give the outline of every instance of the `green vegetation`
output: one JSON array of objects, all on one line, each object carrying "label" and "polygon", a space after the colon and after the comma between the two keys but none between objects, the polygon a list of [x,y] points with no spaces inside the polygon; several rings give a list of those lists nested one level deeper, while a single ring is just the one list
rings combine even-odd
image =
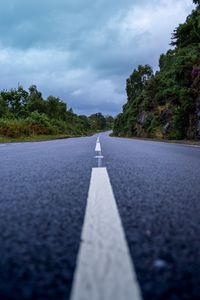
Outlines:
[{"label": "green vegetation", "polygon": [[59,134],[54,135],[50,134],[52,135],[40,135],[22,136],[13,138],[2,136],[0,136],[0,143],[20,142],[35,142],[46,141],[58,139],[64,139],[73,137],[74,136],[63,135],[65,134],[57,135]]},{"label": "green vegetation", "polygon": [[51,95],[45,100],[42,96],[41,92],[38,91],[36,86],[32,85],[29,89],[29,91],[24,90],[22,86],[19,86],[18,89],[5,90],[0,92],[0,141],[32,140],[44,140],[59,137],[57,138],[63,137],[87,135],[99,131],[111,129],[113,124],[113,118],[110,116],[105,117],[100,113],[93,114],[89,117],[83,115],[77,116],[70,108],[68,111],[66,103]]},{"label": "green vegetation", "polygon": [[127,102],[123,107],[123,112],[116,117],[114,125],[114,135],[123,136],[151,137],[173,139],[196,139],[200,138],[200,0],[194,0],[196,7],[188,17],[185,23],[178,26],[178,28],[174,31],[171,44],[174,48],[165,53],[160,56],[159,67],[159,71],[154,73],[150,65],[138,66],[127,80],[126,90],[127,92]]}]

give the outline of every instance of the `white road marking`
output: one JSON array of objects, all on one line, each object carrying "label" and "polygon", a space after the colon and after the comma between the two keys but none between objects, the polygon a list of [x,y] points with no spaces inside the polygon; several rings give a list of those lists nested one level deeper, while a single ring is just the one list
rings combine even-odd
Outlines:
[{"label": "white road marking", "polygon": [[93,158],[99,159],[103,159],[105,157],[101,155],[98,155]]},{"label": "white road marking", "polygon": [[94,157],[99,160],[97,162],[98,167],[102,167],[102,160],[104,157],[102,156],[101,149],[100,138],[98,137],[96,142],[95,151],[96,152],[98,152],[96,156]]},{"label": "white road marking", "polygon": [[101,152],[101,148],[100,139],[98,136],[97,138],[95,150],[97,152]]},{"label": "white road marking", "polygon": [[132,263],[123,229],[107,171],[106,168],[93,168],[91,178],[86,211],[82,234],[82,240],[78,256],[77,267],[75,272],[74,283],[72,289],[71,300],[137,300],[142,299],[140,290]]},{"label": "white road marking", "polygon": [[101,152],[101,146],[100,142],[97,142],[96,144],[95,151],[97,152]]}]

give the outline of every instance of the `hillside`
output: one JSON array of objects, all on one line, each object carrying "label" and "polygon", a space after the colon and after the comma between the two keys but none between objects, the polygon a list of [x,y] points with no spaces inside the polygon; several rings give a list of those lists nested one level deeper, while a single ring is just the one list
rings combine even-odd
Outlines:
[{"label": "hillside", "polygon": [[154,73],[152,69],[149,65],[142,65],[138,66],[127,80],[126,86],[127,98],[127,102],[123,107],[123,112],[116,117],[114,125],[114,135],[119,136],[127,136],[150,137],[173,139],[200,139],[200,0],[195,0],[196,7],[188,17],[185,23],[178,26],[173,34],[171,44],[173,47],[165,54],[161,54],[159,62],[159,71]]}]

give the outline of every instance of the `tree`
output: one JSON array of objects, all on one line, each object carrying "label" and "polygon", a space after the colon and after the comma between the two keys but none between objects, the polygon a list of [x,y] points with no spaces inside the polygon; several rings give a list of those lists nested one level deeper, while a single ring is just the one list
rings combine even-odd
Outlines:
[{"label": "tree", "polygon": [[200,1],[194,1],[194,3],[198,4],[198,5],[197,9],[193,10],[193,11],[187,18],[186,22],[182,24],[179,25],[175,30],[172,36],[172,40],[171,45],[179,47],[186,47],[190,45],[198,45],[200,42],[200,9],[199,7]]},{"label": "tree", "polygon": [[107,115],[106,117],[105,115],[106,123],[106,129],[112,129],[113,127],[114,122],[114,118],[111,116]]},{"label": "tree", "polygon": [[42,93],[38,91],[36,86],[34,85],[33,85],[29,87],[29,94],[27,104],[27,108],[29,112],[39,111],[37,112],[41,113],[45,113],[46,106],[45,103],[44,99],[42,97]]},{"label": "tree", "polygon": [[46,112],[49,117],[49,118],[53,119],[59,119],[64,120],[66,119],[66,115],[67,107],[66,103],[62,102],[60,99],[53,96],[49,96],[47,99],[46,104]]},{"label": "tree", "polygon": [[97,114],[93,114],[89,117],[90,121],[91,127],[94,131],[97,130],[104,130],[106,127],[106,120],[104,116],[100,113],[95,113]]},{"label": "tree", "polygon": [[153,72],[152,68],[148,65],[139,65],[137,69],[135,69],[131,75],[127,80],[126,85],[126,89],[128,100],[129,101],[131,101],[140,94],[144,87],[146,82],[148,81],[153,74]]},{"label": "tree", "polygon": [[86,131],[86,132],[91,130],[91,125],[89,120],[87,116],[83,115],[79,115],[81,116],[78,116],[78,121],[79,125],[82,129],[82,130]]},{"label": "tree", "polygon": [[7,112],[8,112],[8,108],[6,104],[6,102],[2,96],[0,94],[0,118],[6,116]]},{"label": "tree", "polygon": [[10,114],[17,118],[23,117],[26,115],[25,108],[25,107],[27,103],[28,93],[24,90],[22,86],[19,86],[18,89],[12,89],[9,91],[5,91],[5,90],[1,92],[1,96],[3,99],[7,107]]}]

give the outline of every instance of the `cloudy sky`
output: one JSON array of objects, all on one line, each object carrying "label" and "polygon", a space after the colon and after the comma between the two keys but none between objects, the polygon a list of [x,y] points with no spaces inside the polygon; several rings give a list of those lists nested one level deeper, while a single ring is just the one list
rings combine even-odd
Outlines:
[{"label": "cloudy sky", "polygon": [[148,63],[156,69],[160,53],[165,52],[169,47],[171,33],[178,24],[183,22],[193,8],[192,0],[1,0],[0,17],[0,89],[15,87],[20,83],[26,88],[35,83],[45,97],[51,94],[59,97],[65,101],[79,114],[89,114],[100,111],[106,114],[116,114],[121,111],[122,104],[126,101],[125,88],[126,79],[137,65]]}]

